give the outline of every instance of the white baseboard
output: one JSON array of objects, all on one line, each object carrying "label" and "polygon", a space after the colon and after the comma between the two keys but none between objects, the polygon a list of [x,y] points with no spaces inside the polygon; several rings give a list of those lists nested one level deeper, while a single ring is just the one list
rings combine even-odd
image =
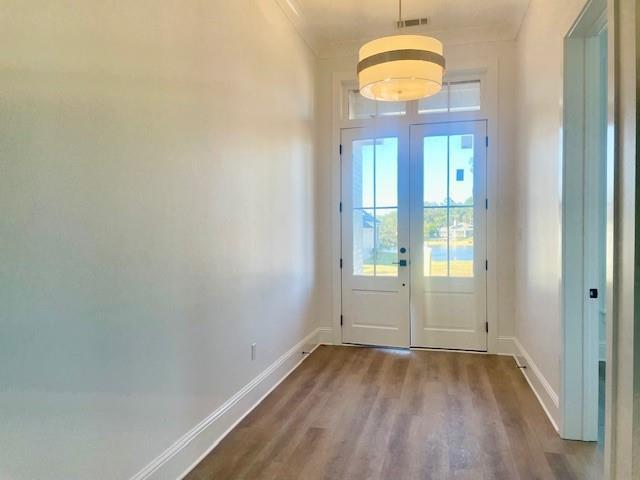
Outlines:
[{"label": "white baseboard", "polygon": [[550,384],[539,369],[529,354],[516,338],[512,338],[516,349],[514,356],[519,366],[527,367],[521,370],[556,431],[559,431],[560,408],[558,395],[553,389]]},{"label": "white baseboard", "polygon": [[317,343],[325,345],[334,345],[334,335],[332,327],[319,327],[318,332]]},{"label": "white baseboard", "polygon": [[232,397],[179,439],[144,468],[131,478],[131,480],[174,480],[183,478],[249,413],[303,361],[307,358],[302,352],[312,352],[319,344],[319,338],[324,336],[321,328],[315,330],[279,358]]}]

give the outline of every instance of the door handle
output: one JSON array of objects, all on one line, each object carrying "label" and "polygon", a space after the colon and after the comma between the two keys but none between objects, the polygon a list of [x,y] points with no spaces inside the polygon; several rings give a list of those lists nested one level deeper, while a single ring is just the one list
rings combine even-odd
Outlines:
[{"label": "door handle", "polygon": [[406,267],[408,263],[407,260],[400,260],[397,262],[393,262],[393,264],[399,265],[401,267]]}]

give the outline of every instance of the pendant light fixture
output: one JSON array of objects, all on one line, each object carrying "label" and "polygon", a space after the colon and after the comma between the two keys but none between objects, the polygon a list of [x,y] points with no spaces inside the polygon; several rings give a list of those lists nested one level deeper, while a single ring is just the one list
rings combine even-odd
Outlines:
[{"label": "pendant light fixture", "polygon": [[[369,42],[362,46],[359,52],[359,62],[357,68],[360,93],[368,99],[383,101],[409,101],[431,96],[441,91],[445,65],[442,42],[434,38],[420,35],[394,35],[380,38]],[[399,10],[398,29],[409,23],[402,20],[402,0],[399,0]]]}]

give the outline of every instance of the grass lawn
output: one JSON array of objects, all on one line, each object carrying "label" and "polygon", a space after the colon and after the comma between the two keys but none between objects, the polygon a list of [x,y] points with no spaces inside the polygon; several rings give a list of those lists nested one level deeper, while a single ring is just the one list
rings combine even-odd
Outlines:
[{"label": "grass lawn", "polygon": [[[450,265],[451,271],[449,276],[454,277],[473,277],[473,261],[469,260],[451,260]],[[431,261],[431,276],[447,276],[447,261]],[[377,276],[397,276],[398,270],[398,265],[377,265]],[[374,264],[365,264],[363,267],[363,274],[369,276],[374,274]]]},{"label": "grass lawn", "polygon": [[[449,276],[454,277],[473,277],[473,260],[450,260],[450,267],[451,271]],[[430,267],[431,276],[447,276],[447,261],[431,261],[431,269]]]}]

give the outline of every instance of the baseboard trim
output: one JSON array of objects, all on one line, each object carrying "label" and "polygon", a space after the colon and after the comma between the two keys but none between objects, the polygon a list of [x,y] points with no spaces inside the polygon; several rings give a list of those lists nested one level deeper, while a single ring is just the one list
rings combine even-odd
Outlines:
[{"label": "baseboard trim", "polygon": [[319,344],[322,329],[318,328],[304,338],[234,395],[183,436],[130,479],[131,480],[169,480],[182,479],[216,447],[218,443],[293,371],[307,358],[302,352],[312,352]]},{"label": "baseboard trim", "polygon": [[559,427],[558,427],[560,415],[559,399],[558,395],[553,389],[522,344],[514,336],[513,340],[516,350],[514,355],[517,365],[527,367],[521,370],[525,378],[533,391],[555,430],[559,433]]}]

